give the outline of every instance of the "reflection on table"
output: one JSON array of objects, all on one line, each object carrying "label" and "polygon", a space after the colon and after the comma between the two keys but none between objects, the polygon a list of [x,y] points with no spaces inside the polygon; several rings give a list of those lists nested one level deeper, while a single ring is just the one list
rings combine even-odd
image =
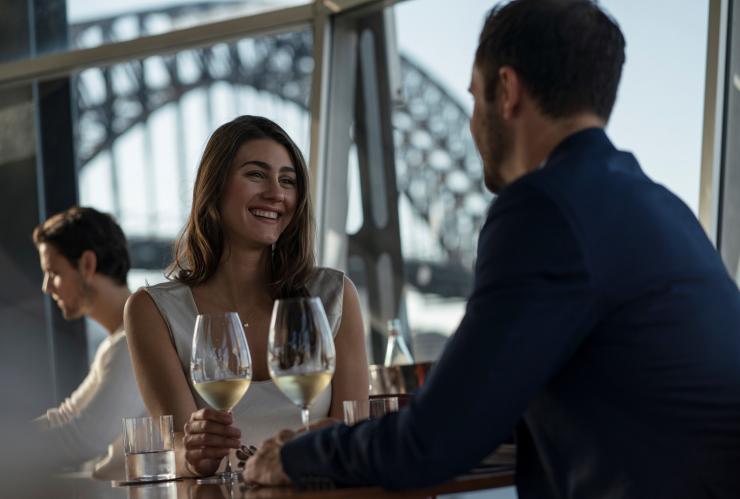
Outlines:
[{"label": "reflection on table", "polygon": [[[238,482],[226,484],[199,484],[193,479],[179,479],[174,481],[137,485],[117,485],[113,482],[97,481],[82,473],[62,475],[53,480],[46,492],[58,497],[75,497],[81,499],[95,498],[108,499],[267,499],[371,498],[422,498],[454,493],[473,491],[512,486],[514,482],[514,474],[511,468],[500,467],[498,471],[469,475],[426,489],[398,492],[390,492],[377,487],[348,488],[332,490],[298,490],[288,487],[250,487]],[[33,497],[39,492],[34,490]]]}]

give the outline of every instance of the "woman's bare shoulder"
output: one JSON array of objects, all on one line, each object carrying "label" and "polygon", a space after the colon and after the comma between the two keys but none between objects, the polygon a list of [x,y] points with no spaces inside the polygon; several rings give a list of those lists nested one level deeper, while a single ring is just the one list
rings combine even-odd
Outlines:
[{"label": "woman's bare shoulder", "polygon": [[139,288],[138,290],[131,294],[126,303],[125,311],[124,313],[128,315],[132,312],[143,312],[150,308],[156,311],[156,307],[153,299],[149,292],[146,288]]},{"label": "woman's bare shoulder", "polygon": [[153,325],[165,324],[154,299],[146,288],[140,288],[129,297],[126,303],[124,311],[124,321],[127,335],[136,330],[139,325],[147,325],[147,329]]}]

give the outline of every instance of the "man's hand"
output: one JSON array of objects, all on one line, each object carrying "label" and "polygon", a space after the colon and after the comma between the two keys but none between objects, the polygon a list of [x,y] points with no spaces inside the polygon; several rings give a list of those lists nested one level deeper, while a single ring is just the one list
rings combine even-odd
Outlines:
[{"label": "man's hand", "polygon": [[255,455],[248,459],[244,472],[244,477],[247,482],[263,485],[287,485],[291,483],[290,479],[284,472],[280,458],[280,451],[284,443],[290,440],[295,436],[295,432],[288,430],[283,430],[273,437],[265,441],[261,446]]}]

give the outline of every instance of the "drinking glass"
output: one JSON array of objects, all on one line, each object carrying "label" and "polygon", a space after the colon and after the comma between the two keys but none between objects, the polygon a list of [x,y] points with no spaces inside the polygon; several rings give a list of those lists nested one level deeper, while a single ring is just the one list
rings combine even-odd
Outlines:
[{"label": "drinking glass", "polygon": [[175,466],[173,418],[170,414],[156,417],[131,417],[123,418],[123,441],[124,445],[126,481],[141,482],[171,480],[175,478]]},{"label": "drinking glass", "polygon": [[335,350],[330,327],[321,301],[317,297],[311,298],[293,298],[276,300],[273,307],[268,340],[268,366],[271,377],[279,389],[296,405],[301,409],[302,423],[308,431],[309,424],[309,406],[330,383],[335,369]]},{"label": "drinking glass", "polygon": [[[246,337],[237,313],[229,312],[216,314],[201,314],[197,316],[192,346],[190,373],[196,391],[214,409],[222,411],[231,411],[246,393],[252,379],[252,364]],[[236,479],[239,474],[231,471],[230,455],[227,459],[225,471],[219,476],[225,481]]]},{"label": "drinking glass", "polygon": [[350,426],[367,419],[378,419],[385,415],[399,410],[399,401],[398,397],[384,397],[380,398],[375,398],[367,400],[347,400],[343,401],[344,422]]}]

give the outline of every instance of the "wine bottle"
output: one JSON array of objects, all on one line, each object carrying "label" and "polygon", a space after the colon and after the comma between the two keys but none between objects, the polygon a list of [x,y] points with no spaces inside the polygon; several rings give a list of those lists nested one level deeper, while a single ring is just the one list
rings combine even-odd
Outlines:
[{"label": "wine bottle", "polygon": [[413,358],[406,344],[404,337],[401,332],[401,322],[398,318],[387,321],[387,333],[388,337],[384,362],[384,366],[401,365],[408,365],[414,363]]}]

